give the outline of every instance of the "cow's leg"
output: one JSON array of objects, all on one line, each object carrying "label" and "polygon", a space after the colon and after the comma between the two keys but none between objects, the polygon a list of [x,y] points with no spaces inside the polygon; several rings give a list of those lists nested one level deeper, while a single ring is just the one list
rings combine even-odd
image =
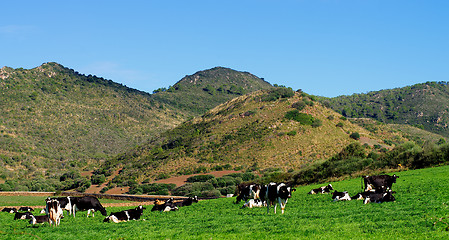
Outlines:
[{"label": "cow's leg", "polygon": [[279,199],[279,206],[280,204],[282,214],[284,214],[284,210],[285,208],[286,202],[285,202],[281,199]]},{"label": "cow's leg", "polygon": [[267,200],[267,214],[269,214],[269,211],[271,203],[270,200]]}]

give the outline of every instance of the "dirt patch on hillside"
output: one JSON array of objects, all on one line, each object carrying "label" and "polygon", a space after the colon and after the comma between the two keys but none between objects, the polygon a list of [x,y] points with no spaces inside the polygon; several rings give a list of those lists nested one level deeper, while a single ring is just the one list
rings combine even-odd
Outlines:
[{"label": "dirt patch on hillside", "polygon": [[196,174],[179,176],[165,179],[162,179],[154,182],[158,183],[175,184],[178,186],[184,185],[189,177],[199,175],[212,175],[216,177],[220,177],[233,173],[239,173],[242,171],[225,170],[227,171],[215,171],[207,173],[201,174]]}]

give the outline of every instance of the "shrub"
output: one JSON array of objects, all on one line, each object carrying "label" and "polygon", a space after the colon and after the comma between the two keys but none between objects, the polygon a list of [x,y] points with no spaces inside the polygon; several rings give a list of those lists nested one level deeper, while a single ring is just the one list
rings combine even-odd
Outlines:
[{"label": "shrub", "polygon": [[293,130],[294,131],[287,132],[287,135],[290,136],[294,136],[298,133],[297,132]]},{"label": "shrub", "polygon": [[299,122],[304,125],[312,125],[314,121],[314,119],[311,115],[303,113],[301,113],[297,110],[293,110],[286,113],[285,118]]},{"label": "shrub", "polygon": [[292,104],[292,108],[295,108],[300,111],[304,109],[306,107],[306,103],[303,101],[300,101],[296,102]]},{"label": "shrub", "polygon": [[350,137],[356,140],[359,140],[360,138],[360,134],[358,132],[355,132],[351,133]]},{"label": "shrub", "polygon": [[212,175],[197,175],[195,176],[194,176],[187,178],[187,182],[193,183],[194,182],[205,182],[209,180],[209,179],[216,178]]},{"label": "shrub", "polygon": [[335,125],[338,127],[343,127],[345,125],[341,122],[340,122]]}]

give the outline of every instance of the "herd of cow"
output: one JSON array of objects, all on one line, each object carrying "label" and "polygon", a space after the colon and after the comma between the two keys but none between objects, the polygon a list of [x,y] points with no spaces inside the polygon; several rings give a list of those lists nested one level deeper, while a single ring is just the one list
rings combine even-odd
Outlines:
[{"label": "herd of cow", "polygon": [[[75,216],[76,211],[87,211],[87,217],[97,211],[106,217],[107,213],[106,210],[97,198],[92,196],[76,197],[69,197],[46,198],[46,207],[40,212],[45,215],[36,216],[31,213],[33,209],[29,207],[13,208],[4,208],[1,212],[15,213],[14,220],[21,219],[30,219],[30,224],[44,223],[47,222],[52,226],[58,226],[63,215],[63,210],[67,211],[69,215]],[[278,202],[283,214],[288,200],[296,189],[292,188],[291,184],[281,183],[271,183],[267,185],[253,184],[241,184],[237,186],[238,195],[235,203],[238,203],[244,199],[245,203],[242,208],[266,207],[269,214],[270,206],[274,206],[275,215]],[[379,203],[391,201],[395,201],[392,189],[392,184],[395,183],[398,176],[380,175],[375,176],[366,176],[362,178],[364,191],[350,197],[347,191],[342,192],[334,191],[331,198],[335,201],[345,201],[355,199],[360,200],[364,200],[364,204],[371,202]],[[183,206],[190,206],[199,199],[195,196],[176,202],[171,198],[163,202],[157,199],[154,201],[154,205],[151,211],[159,211],[164,212],[177,210]],[[112,213],[104,219],[104,222],[119,222],[133,220],[139,220],[143,213],[144,207],[140,205],[136,208]],[[316,189],[312,189],[308,194],[325,194],[330,192],[333,188],[331,184]]]},{"label": "herd of cow", "polygon": [[[74,218],[77,211],[87,211],[87,216],[88,218],[91,212],[93,217],[95,211],[99,211],[102,215],[106,216],[107,214],[106,210],[97,198],[92,196],[76,197],[67,196],[69,197],[47,198],[46,201],[46,206],[41,212],[42,215],[33,215],[32,212],[34,209],[30,207],[22,207],[17,210],[16,208],[3,208],[1,212],[15,213],[14,220],[23,219],[30,219],[30,224],[46,223],[47,221],[52,226],[58,226],[63,217],[63,210],[66,210],[69,215],[73,215]],[[175,202],[173,198],[171,198],[164,202],[157,199],[154,202],[154,206],[151,211],[175,211],[179,209],[179,207],[192,205],[193,202],[198,202],[198,198],[196,196],[187,198],[182,201]],[[118,212],[113,212],[103,220],[106,222],[110,222],[111,221],[116,223],[124,221],[135,220],[139,220],[143,213],[144,207],[140,205],[134,209],[131,209]]]},{"label": "herd of cow", "polygon": [[[238,193],[236,200],[236,204],[242,200],[246,201],[242,208],[263,207],[267,207],[267,213],[269,213],[270,206],[274,205],[274,213],[276,213],[276,207],[278,202],[283,214],[287,201],[291,196],[291,192],[295,190],[289,184],[281,183],[271,183],[267,185],[251,184],[240,184],[237,189]],[[379,203],[392,201],[396,201],[393,195],[392,186],[395,183],[398,176],[394,174],[393,176],[385,175],[365,176],[362,178],[363,182],[362,191],[351,197],[347,191],[340,192],[335,190],[332,194],[332,199],[335,201],[346,201],[354,199],[360,200],[364,200],[364,204],[372,202]],[[312,189],[308,194],[327,194],[334,190],[331,184],[316,189]]]}]

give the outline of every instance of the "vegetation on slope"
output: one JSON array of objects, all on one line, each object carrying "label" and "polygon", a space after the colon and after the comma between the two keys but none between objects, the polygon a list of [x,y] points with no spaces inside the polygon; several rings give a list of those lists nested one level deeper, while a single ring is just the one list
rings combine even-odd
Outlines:
[{"label": "vegetation on slope", "polygon": [[[270,88],[270,84],[252,75],[223,68],[200,72],[191,77],[188,76],[166,91],[161,91],[151,95],[96,76],[86,76],[55,63],[46,63],[39,67],[27,70],[4,67],[0,71],[0,183],[5,180],[18,183],[12,189],[19,190],[46,190],[78,188],[82,190],[88,187],[90,180],[80,175],[83,170],[93,170],[101,161],[145,142],[151,137],[161,132],[174,127],[186,120],[235,96],[261,88]],[[213,86],[227,90],[213,96],[209,93]],[[193,84],[199,88],[189,86],[189,78],[197,79],[201,84]],[[210,95],[214,100],[205,96]],[[224,79],[231,79],[228,83]]]},{"label": "vegetation on slope", "polygon": [[373,118],[379,121],[387,123],[406,124],[419,127],[428,131],[449,137],[449,87],[448,82],[426,82],[426,83],[400,88],[370,92],[365,94],[354,94],[350,96],[341,96],[333,98],[321,98],[322,103],[340,113],[345,117],[356,118],[365,118],[363,117]]},{"label": "vegetation on slope", "polygon": [[[108,160],[95,174],[109,176],[115,168],[122,168],[119,175],[111,182],[109,186],[135,186],[141,182],[146,182],[174,175],[180,175],[212,171],[212,170],[229,169],[249,171],[262,171],[268,169],[279,169],[285,172],[293,172],[306,167],[316,162],[322,162],[338,153],[348,145],[358,141],[366,141],[366,145],[375,152],[383,151],[408,141],[402,133],[386,126],[381,128],[375,133],[369,131],[346,120],[339,114],[327,108],[316,102],[314,97],[301,92],[294,92],[290,89],[281,87],[271,90],[258,92],[236,98],[213,109],[200,117],[184,123],[173,129],[163,133],[149,143],[138,147],[131,151],[121,155],[117,158]],[[350,137],[353,133],[357,133],[361,139],[355,139]]]}]

